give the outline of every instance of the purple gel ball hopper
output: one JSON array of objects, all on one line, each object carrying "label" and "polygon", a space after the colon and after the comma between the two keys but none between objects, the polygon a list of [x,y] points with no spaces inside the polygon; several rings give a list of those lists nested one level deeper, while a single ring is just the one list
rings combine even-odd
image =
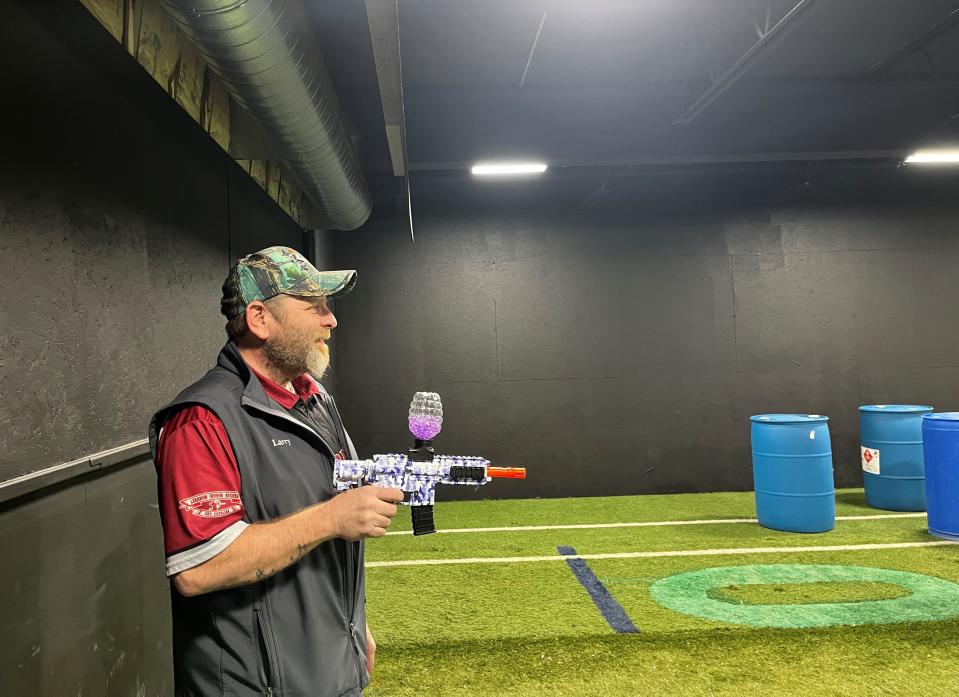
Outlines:
[{"label": "purple gel ball hopper", "polygon": [[410,431],[418,440],[431,440],[441,431],[443,414],[441,400],[438,394],[433,392],[416,392],[410,405],[408,421]]}]

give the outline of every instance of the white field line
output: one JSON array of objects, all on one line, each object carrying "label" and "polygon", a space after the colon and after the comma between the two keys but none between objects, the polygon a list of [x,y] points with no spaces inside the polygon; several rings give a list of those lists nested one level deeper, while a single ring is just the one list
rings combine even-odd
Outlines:
[{"label": "white field line", "polygon": [[592,560],[705,556],[762,554],[775,554],[880,550],[959,545],[959,542],[944,541],[924,542],[819,546],[775,547],[656,551],[562,555],[517,557],[441,559],[406,560],[371,562],[366,563],[366,568],[467,564],[524,563],[564,561],[570,559]]},{"label": "white field line", "polygon": [[[687,520],[635,522],[595,524],[582,524],[500,527],[446,529],[437,530],[438,533],[467,533],[512,532],[581,529],[624,528],[645,527],[750,523],[758,523],[756,518],[732,518],[726,519]],[[889,519],[890,518],[912,518],[925,517],[927,513],[902,513],[853,516],[837,516],[836,520],[844,521]],[[412,531],[392,531],[386,533],[387,536],[400,535],[412,535]]]}]

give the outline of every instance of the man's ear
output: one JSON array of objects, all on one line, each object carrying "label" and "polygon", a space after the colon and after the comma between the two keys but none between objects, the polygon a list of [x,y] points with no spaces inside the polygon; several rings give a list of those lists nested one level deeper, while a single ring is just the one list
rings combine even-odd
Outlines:
[{"label": "man's ear", "polygon": [[254,301],[249,304],[245,310],[246,320],[248,331],[261,341],[267,340],[270,336],[270,327],[269,323],[272,318],[266,305],[261,301]]}]

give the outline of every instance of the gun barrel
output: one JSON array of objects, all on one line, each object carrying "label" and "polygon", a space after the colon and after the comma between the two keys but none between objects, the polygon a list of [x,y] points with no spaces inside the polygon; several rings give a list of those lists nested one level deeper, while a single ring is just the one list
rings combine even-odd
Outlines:
[{"label": "gun barrel", "polygon": [[492,478],[507,478],[526,479],[526,469],[522,467],[495,467],[491,466],[487,468],[487,475]]}]

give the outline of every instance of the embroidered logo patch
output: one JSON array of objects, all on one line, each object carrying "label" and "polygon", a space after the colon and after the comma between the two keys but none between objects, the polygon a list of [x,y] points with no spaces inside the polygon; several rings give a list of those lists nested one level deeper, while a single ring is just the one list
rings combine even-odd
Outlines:
[{"label": "embroidered logo patch", "polygon": [[239,493],[235,491],[215,491],[198,494],[178,501],[180,510],[188,510],[195,516],[207,518],[218,518],[230,515],[241,510],[243,506]]}]

